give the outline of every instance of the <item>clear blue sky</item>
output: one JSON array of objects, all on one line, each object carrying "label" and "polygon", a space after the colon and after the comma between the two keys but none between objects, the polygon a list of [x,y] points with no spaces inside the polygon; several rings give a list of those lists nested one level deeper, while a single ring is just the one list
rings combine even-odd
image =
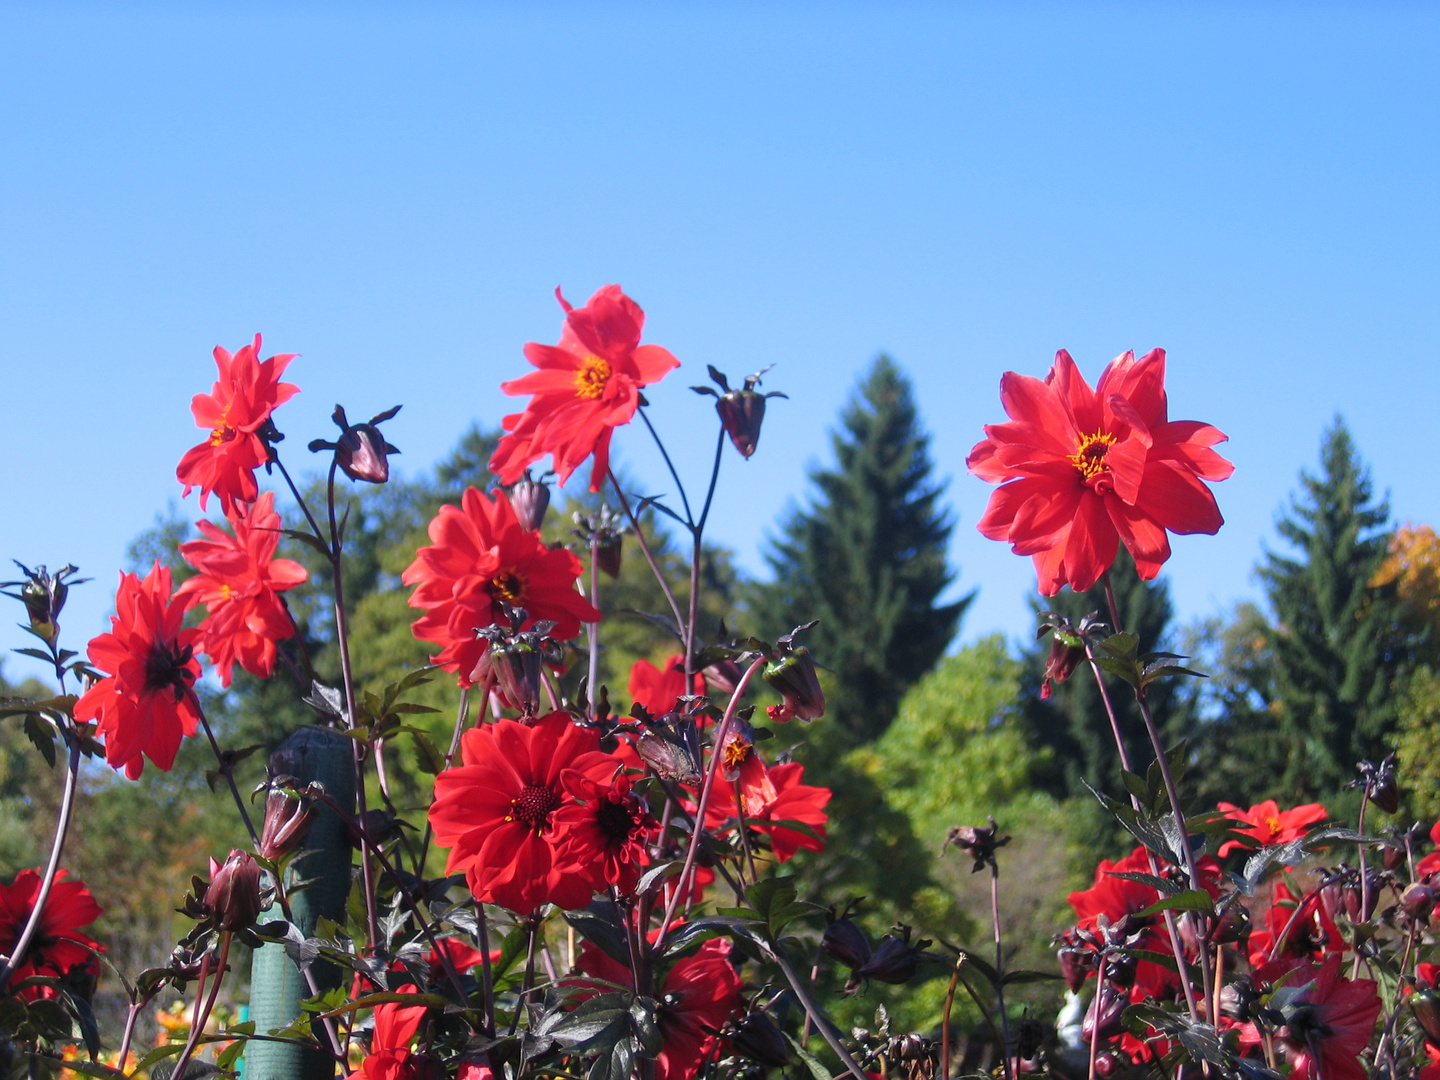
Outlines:
[{"label": "clear blue sky", "polygon": [[[342,400],[354,416],[405,403],[389,432],[409,470],[429,465],[473,418],[493,424],[508,409],[497,383],[525,372],[522,342],[558,337],[557,283],[578,303],[602,283],[619,282],[650,312],[646,339],[669,347],[685,365],[652,395],[661,426],[677,444],[709,424],[709,404],[686,391],[710,362],[736,376],[774,362],[768,385],[792,396],[775,404],[757,456],[723,475],[714,532],[758,572],[761,539],[803,480],[853,382],[877,351],[888,350],[912,376],[959,522],[952,550],[961,589],[980,588],[963,633],[1027,633],[1030,565],[973,531],[989,492],[962,464],[985,422],[1002,420],[996,385],[1005,368],[1041,375],[1063,345],[1091,379],[1119,351],[1168,349],[1172,416],[1208,420],[1229,433],[1237,475],[1216,490],[1228,522],[1218,538],[1179,540],[1169,569],[1181,617],[1218,613],[1256,592],[1249,573],[1301,468],[1315,462],[1321,428],[1340,410],[1399,518],[1435,522],[1440,159],[1437,9],[1420,4],[1141,4],[165,5],[9,3],[0,8],[0,363],[7,420],[0,500],[0,557],[81,566],[97,580],[76,593],[66,631],[74,647],[102,629],[126,543],[179,493],[173,466],[196,438],[187,403],[213,380],[210,348],[264,332],[267,350],[301,352],[290,373],[304,392],[279,414],[294,456]],[[616,440],[638,477],[669,490],[637,428]],[[25,643],[9,615],[0,621],[0,647]],[[685,459],[698,484],[709,435]]]}]

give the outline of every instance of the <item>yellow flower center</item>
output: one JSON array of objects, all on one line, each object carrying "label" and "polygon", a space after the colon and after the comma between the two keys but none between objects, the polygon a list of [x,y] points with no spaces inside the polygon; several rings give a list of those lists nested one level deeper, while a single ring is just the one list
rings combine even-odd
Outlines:
[{"label": "yellow flower center", "polygon": [[233,588],[228,584],[222,584],[220,588],[220,599],[222,602],[231,600],[233,596]]},{"label": "yellow flower center", "polygon": [[1279,837],[1281,830],[1281,823],[1277,817],[1268,817],[1263,820],[1263,824],[1271,837]]},{"label": "yellow flower center", "polygon": [[587,399],[594,399],[602,396],[612,372],[611,366],[606,360],[592,354],[587,356],[575,376],[576,396]]},{"label": "yellow flower center", "polygon": [[236,434],[235,429],[229,426],[227,422],[230,408],[227,404],[221,415],[219,425],[214,427],[208,441],[210,446],[216,447],[234,438]]},{"label": "yellow flower center", "polygon": [[513,568],[503,568],[494,575],[487,586],[494,600],[513,606],[518,606],[525,593],[525,579]]},{"label": "yellow flower center", "polygon": [[1105,432],[1096,432],[1092,434],[1081,435],[1078,440],[1075,453],[1068,456],[1068,460],[1080,471],[1085,480],[1089,480],[1109,469],[1105,459],[1109,448],[1117,441],[1115,435]]},{"label": "yellow flower center", "polygon": [[735,736],[726,741],[722,754],[723,766],[728,770],[739,768],[749,756],[753,748],[752,743],[741,737]]}]

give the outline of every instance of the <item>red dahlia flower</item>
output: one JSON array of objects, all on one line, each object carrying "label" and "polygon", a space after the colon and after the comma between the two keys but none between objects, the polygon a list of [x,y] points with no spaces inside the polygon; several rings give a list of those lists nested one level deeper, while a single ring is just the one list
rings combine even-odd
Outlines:
[{"label": "red dahlia flower", "polygon": [[[1267,800],[1246,810],[1225,802],[1220,802],[1217,807],[1230,818],[1247,826],[1234,829],[1235,831],[1253,838],[1257,846],[1284,844],[1304,836],[1310,826],[1328,818],[1328,810],[1318,803],[1306,804],[1281,812],[1275,800]],[[1243,850],[1246,846],[1239,840],[1227,840],[1220,848],[1218,853],[1221,857],[1238,848]]]},{"label": "red dahlia flower", "polygon": [[97,721],[99,734],[104,738],[107,763],[135,780],[142,774],[145,756],[165,772],[172,767],[182,736],[195,735],[200,719],[192,687],[200,672],[192,651],[200,633],[182,625],[189,598],[171,596],[171,571],[157,562],[143,582],[135,574],[122,573],[111,630],[90,641],[87,654],[93,667],[110,674],[88,689],[74,707],[77,721]]},{"label": "red dahlia flower", "polygon": [[261,338],[257,332],[253,342],[233,354],[218,346],[213,351],[219,374],[210,394],[195,395],[191,407],[197,426],[212,431],[207,440],[187,451],[177,468],[177,478],[185,485],[184,496],[196,485],[201,489],[200,504],[203,510],[211,493],[217,494],[228,514],[237,502],[254,502],[258,493],[253,471],[267,461],[267,448],[259,433],[275,408],[299,392],[296,386],[278,381],[295,354],[280,354],[258,362]]},{"label": "red dahlia flower", "polygon": [[294,623],[279,594],[306,581],[308,572],[296,561],[275,558],[282,522],[274,507],[274,493],[265,491],[249,509],[234,507],[227,512],[234,536],[208,521],[197,522],[199,530],[208,538],[180,544],[179,552],[198,573],[179,586],[176,596],[194,596],[193,602],[206,604],[208,615],[199,628],[202,636],[199,648],[214,662],[224,686],[231,685],[234,663],[262,679],[272,675],[277,657],[276,642],[294,635]]},{"label": "red dahlia flower", "polygon": [[528,342],[524,355],[539,371],[501,385],[506,394],[534,394],[524,412],[502,418],[505,432],[489,464],[506,485],[517,483],[528,466],[550,453],[561,485],[593,453],[590,491],[599,491],[607,474],[609,445],[614,428],[630,422],[640,401],[639,388],[658,381],[680,363],[669,351],[655,345],[639,345],[645,312],[616,285],[607,285],[597,291],[583,308],[573,309],[557,288],[556,294],[567,316],[558,347]]},{"label": "red dahlia flower", "polygon": [[[100,917],[101,909],[84,883],[66,878],[68,871],[61,869],[56,874],[36,931],[19,965],[10,974],[10,985],[34,976],[62,978],[75,969],[94,966],[94,953],[102,946],[80,931]],[[0,885],[0,955],[11,956],[35,907],[43,878],[40,870],[19,870],[10,886]],[[21,994],[29,1000],[54,997],[56,992],[50,987],[30,986]]]},{"label": "red dahlia flower", "polygon": [[409,599],[410,606],[427,610],[412,626],[415,637],[443,647],[431,661],[458,675],[461,687],[473,684],[481,660],[487,661],[491,643],[477,637],[477,629],[499,623],[507,625],[504,605],[525,609],[529,617],[526,628],[541,620],[556,622],[552,635],[562,641],[578,636],[581,622],[599,622],[602,616],[574,588],[584,566],[572,552],[545,547],[538,533],[522,528],[506,493],[498,490],[492,500],[474,488],[466,488],[460,508],[444,504],[427,529],[433,544],[420,549],[401,577],[404,584],[419,586]]},{"label": "red dahlia flower", "polygon": [[1290,1022],[1278,1032],[1277,1040],[1292,1065],[1291,1080],[1365,1080],[1368,1071],[1358,1058],[1371,1039],[1381,1004],[1374,981],[1366,979],[1350,980],[1340,975],[1341,957],[1332,954],[1320,965],[1304,960],[1288,960],[1266,965],[1255,971],[1256,983],[1270,987],[1282,981],[1285,987],[1304,987],[1285,1011]]},{"label": "red dahlia flower", "polygon": [[[693,956],[678,959],[665,978],[661,991],[661,1006],[657,1018],[664,1045],[656,1063],[655,1080],[692,1080],[715,1050],[716,1032],[743,1010],[742,982],[729,958],[730,943],[721,937],[708,940]],[[578,967],[586,974],[621,985],[632,984],[632,972],[587,942],[582,948]]]},{"label": "red dahlia flower", "polygon": [[[416,1035],[427,1011],[426,1006],[403,1006],[394,1002],[377,1005],[374,1011],[370,1051],[363,1060],[359,1069],[348,1076],[347,1080],[414,1080],[418,1073],[409,1044]],[[417,993],[417,988],[412,985],[398,987],[398,993]]]},{"label": "red dahlia flower", "polygon": [[1271,906],[1267,909],[1263,926],[1253,927],[1248,940],[1249,957],[1252,967],[1258,967],[1274,959],[1300,958],[1320,960],[1328,953],[1345,951],[1345,941],[1324,905],[1320,891],[1311,891],[1299,899],[1283,880],[1275,883]]},{"label": "red dahlia flower", "polygon": [[[640,659],[633,665],[629,679],[628,688],[631,699],[642,706],[653,716],[660,716],[675,709],[678,697],[685,693],[685,657],[681,654],[676,654],[666,659],[662,668],[658,668],[647,659]],[[703,695],[705,691],[704,677],[697,673],[693,676],[691,694]]]},{"label": "red dahlia flower", "polygon": [[466,731],[461,742],[462,764],[439,774],[429,815],[438,846],[451,848],[446,873],[465,872],[474,897],[526,916],[548,901],[568,910],[584,906],[592,896],[591,865],[596,853],[565,843],[569,832],[560,811],[575,803],[561,776],[569,769],[607,786],[619,766],[617,759],[600,751],[598,734],[576,726],[565,712],[554,712],[529,726],[506,718]]},{"label": "red dahlia flower", "polygon": [[625,896],[632,893],[644,866],[650,863],[646,843],[656,823],[644,798],[631,789],[631,779],[619,772],[621,762],[614,758],[612,767],[617,774],[607,780],[599,780],[595,771],[566,770],[561,777],[565,789],[574,798],[555,812],[555,822],[566,838],[562,860],[582,865],[590,876],[593,889],[600,892],[616,885]]},{"label": "red dahlia flower", "polygon": [[1064,349],[1044,381],[1008,371],[1001,379],[1001,398],[1010,422],[986,426],[986,438],[974,447],[966,464],[980,479],[1003,485],[993,493],[978,528],[987,537],[1011,543],[1014,553],[1033,557],[1041,594],[1054,595],[1067,583],[1077,592],[1090,589],[1112,564],[1121,540],[1133,555],[1141,578],[1152,580],[1171,553],[1166,532],[1215,534],[1223,522],[1213,496],[1200,480],[1221,481],[1233,473],[1233,466],[1210,448],[1227,437],[1212,426],[1195,421],[1168,421],[1163,350],[1153,350],[1137,362],[1129,351],[1110,363],[1093,391]]},{"label": "red dahlia flower", "polygon": [[[1423,880],[1429,875],[1440,871],[1440,849],[1426,855],[1416,864],[1415,871],[1417,879]],[[1440,848],[1440,819],[1438,819],[1429,832],[1429,839]]]},{"label": "red dahlia flower", "polygon": [[[824,851],[828,815],[824,809],[832,797],[831,789],[802,784],[803,765],[792,762],[768,767],[750,750],[746,761],[738,763],[739,779],[735,782],[716,781],[707,808],[707,824],[716,827],[731,819],[738,819],[736,788],[738,783],[743,800],[747,826],[770,835],[772,850],[779,861],[788,861],[801,847],[815,851]],[[815,836],[778,824],[787,821],[809,826]],[[751,760],[759,764],[759,770],[750,765]]]}]

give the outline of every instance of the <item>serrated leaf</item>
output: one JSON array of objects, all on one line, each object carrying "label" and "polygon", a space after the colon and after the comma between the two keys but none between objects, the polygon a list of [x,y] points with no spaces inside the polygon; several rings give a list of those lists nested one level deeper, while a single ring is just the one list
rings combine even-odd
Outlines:
[{"label": "serrated leaf", "polygon": [[445,758],[428,736],[422,732],[412,731],[411,737],[415,748],[418,766],[421,771],[431,775],[437,775],[445,769]]},{"label": "serrated leaf", "polygon": [[1106,876],[1128,880],[1154,888],[1164,896],[1175,896],[1185,891],[1185,886],[1170,879],[1146,873],[1138,873],[1107,871]]},{"label": "serrated leaf", "polygon": [[784,1036],[809,1072],[812,1080],[833,1080],[827,1068],[797,1040],[787,1032]]},{"label": "serrated leaf", "polygon": [[1138,653],[1139,640],[1138,635],[1128,632],[1122,632],[1111,635],[1099,643],[1099,647],[1112,657],[1134,659]]},{"label": "serrated leaf", "polygon": [[29,741],[41,754],[51,768],[55,767],[57,759],[54,729],[35,714],[26,714],[23,724],[23,730]]},{"label": "serrated leaf", "polygon": [[1103,670],[1112,674],[1133,686],[1138,685],[1141,675],[1138,665],[1135,661],[1117,657],[1106,656],[1095,658],[1095,663]]}]

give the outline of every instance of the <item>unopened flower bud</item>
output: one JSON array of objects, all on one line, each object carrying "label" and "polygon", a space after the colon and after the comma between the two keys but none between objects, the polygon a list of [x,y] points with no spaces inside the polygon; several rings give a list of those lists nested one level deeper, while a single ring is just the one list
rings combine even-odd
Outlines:
[{"label": "unopened flower bud", "polygon": [[1047,1030],[1045,1024],[1027,1015],[1019,1022],[1016,1039],[1016,1056],[1023,1061],[1033,1059],[1041,1048]]},{"label": "unopened flower bud", "polygon": [[1082,1025],[1082,1038],[1087,1045],[1091,1042],[1092,1033],[1096,1031],[1098,1015],[1098,1037],[1102,1040],[1110,1039],[1122,1033],[1123,1029],[1122,1015],[1129,1003],[1128,996],[1105,991],[1104,984],[1100,984],[1085,1013]]},{"label": "unopened flower bud", "polygon": [[1433,890],[1422,884],[1412,884],[1403,893],[1400,905],[1406,916],[1419,923],[1426,923],[1436,904],[1437,896]]},{"label": "unopened flower bud", "polygon": [[1138,962],[1133,956],[1120,953],[1113,953],[1106,957],[1104,968],[1104,977],[1112,982],[1115,986],[1127,989],[1134,984],[1137,972]]},{"label": "unopened flower bud", "polygon": [[259,853],[264,858],[273,861],[295,849],[303,839],[319,813],[319,805],[309,800],[288,793],[281,788],[298,784],[292,777],[278,777],[267,795]]},{"label": "unopened flower bud", "polygon": [[24,580],[0,583],[0,589],[19,587],[19,593],[3,593],[22,602],[26,608],[30,631],[45,641],[53,642],[58,633],[58,618],[67,599],[69,584],[78,584],[90,579],[81,579],[67,584],[66,580],[79,571],[75,566],[67,564],[52,576],[43,564],[32,570],[15,560],[24,575]]},{"label": "unopened flower bud", "polygon": [[827,926],[822,937],[821,946],[822,950],[848,968],[857,969],[866,964],[871,958],[871,947],[863,930],[849,918],[841,918],[830,922]]},{"label": "unopened flower bud", "polygon": [[540,702],[542,658],[541,651],[524,641],[493,644],[490,654],[492,672],[501,694],[525,716],[533,717],[537,714]]},{"label": "unopened flower bud", "polygon": [[711,379],[721,388],[723,394],[710,387],[691,387],[695,392],[716,397],[716,409],[725,432],[738,452],[747,460],[755,451],[760,435],[768,397],[787,397],[781,392],[760,393],[756,389],[768,367],[757,373],[746,377],[742,389],[731,389],[727,377],[711,365],[708,369]]},{"label": "unopened flower bud", "polygon": [[225,931],[235,931],[253,925],[261,910],[260,879],[260,867],[248,853],[233,849],[223,866],[211,858],[211,879],[204,895],[204,905],[217,927]]},{"label": "unopened flower bud", "polygon": [[1428,1042],[1433,1046],[1440,1048],[1440,995],[1429,989],[1413,993],[1408,999],[1412,1012],[1423,1031]]},{"label": "unopened flower bud", "polygon": [[386,441],[377,424],[393,417],[400,410],[397,406],[373,417],[367,422],[351,425],[342,406],[337,404],[331,418],[341,430],[339,441],[332,443],[318,438],[309,444],[310,451],[334,450],[334,462],[350,479],[377,484],[387,483],[389,474],[388,455],[401,452]]},{"label": "unopened flower bud", "polygon": [[[1108,1080],[1122,1071],[1123,1067],[1118,1056],[1108,1052],[1099,1055],[1096,1060],[1095,1069],[1095,1074],[1103,1080]],[[1089,1035],[1084,1036],[1088,1043]]]},{"label": "unopened flower bud", "polygon": [[1399,809],[1399,792],[1396,781],[1394,755],[1391,754],[1378,764],[1366,760],[1356,763],[1362,778],[1349,786],[1364,786],[1368,799],[1385,812],[1393,814]]},{"label": "unopened flower bud", "polygon": [[1248,911],[1238,903],[1232,903],[1224,908],[1223,913],[1211,932],[1210,942],[1217,944],[1231,944],[1247,939],[1251,930],[1251,921]]},{"label": "unopened flower bud", "polygon": [[1060,947],[1057,955],[1062,977],[1071,993],[1078,993],[1089,975],[1096,970],[1096,954],[1093,950],[1071,946]]},{"label": "unopened flower bud", "polygon": [[541,527],[550,503],[551,495],[548,485],[532,478],[528,470],[522,478],[508,489],[509,499],[519,522],[524,529],[537,532]]},{"label": "unopened flower bud", "polygon": [[1041,699],[1048,699],[1051,695],[1052,683],[1062,683],[1069,679],[1078,666],[1085,660],[1086,654],[1083,640],[1078,636],[1056,628],[1052,633],[1051,647],[1047,658],[1046,667],[1041,689]]},{"label": "unopened flower bud", "polygon": [[720,694],[727,695],[733,694],[743,677],[743,669],[733,660],[722,660],[703,669],[702,675],[709,688]]},{"label": "unopened flower bud", "polygon": [[597,567],[611,579],[617,579],[621,569],[623,554],[623,535],[618,533],[607,540],[603,540],[595,545],[595,560]]},{"label": "unopened flower bud", "polygon": [[866,962],[857,969],[857,974],[862,977],[894,984],[905,984],[916,975],[920,961],[924,958],[918,949],[903,938],[887,935]]},{"label": "unopened flower bud", "polygon": [[791,1057],[790,1049],[783,1034],[766,1012],[751,1012],[735,1025],[730,1035],[730,1043],[733,1049],[741,1055],[765,1067],[782,1068],[789,1064]]},{"label": "unopened flower bud", "polygon": [[762,674],[765,681],[782,696],[782,706],[767,708],[767,713],[772,721],[783,722],[796,717],[806,721],[812,721],[824,715],[826,703],[813,660],[807,648],[800,646],[767,663]]}]

